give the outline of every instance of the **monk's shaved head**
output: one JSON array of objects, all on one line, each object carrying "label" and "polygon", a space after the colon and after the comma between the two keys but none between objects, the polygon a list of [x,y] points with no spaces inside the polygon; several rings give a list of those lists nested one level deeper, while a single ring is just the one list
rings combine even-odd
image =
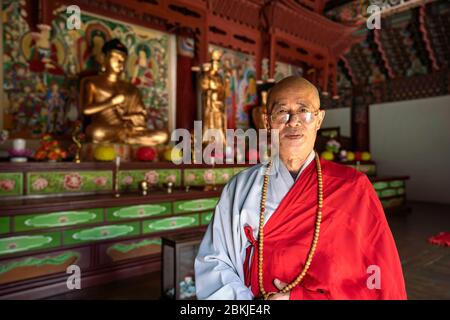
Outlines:
[{"label": "monk's shaved head", "polygon": [[267,128],[274,131],[279,136],[279,153],[281,158],[289,170],[297,173],[299,169],[299,165],[293,165],[294,162],[298,164],[305,160],[314,148],[317,132],[320,127],[325,115],[325,111],[320,109],[320,100],[317,88],[303,77],[294,76],[290,76],[278,82],[269,90],[267,104],[267,113],[265,116]]},{"label": "monk's shaved head", "polygon": [[269,114],[274,103],[276,103],[278,99],[289,98],[285,95],[289,95],[294,92],[300,96],[305,100],[309,101],[314,109],[320,109],[320,102],[319,93],[317,89],[314,85],[304,78],[299,76],[289,76],[276,83],[269,91],[268,95],[267,104]]}]

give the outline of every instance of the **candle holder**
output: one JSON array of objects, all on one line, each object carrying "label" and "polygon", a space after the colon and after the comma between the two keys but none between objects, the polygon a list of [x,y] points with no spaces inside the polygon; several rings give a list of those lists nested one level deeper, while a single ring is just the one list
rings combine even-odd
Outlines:
[{"label": "candle holder", "polygon": [[75,153],[73,161],[76,163],[80,163],[81,161],[80,153],[82,146],[83,135],[82,130],[82,125],[80,121],[77,121],[75,125],[74,130],[72,134],[72,141],[74,142],[75,148]]},{"label": "candle holder", "polygon": [[139,182],[139,190],[141,191],[141,195],[144,196],[146,196],[148,194],[149,186],[148,182],[145,180]]},{"label": "candle holder", "polygon": [[116,156],[115,167],[114,191],[114,195],[117,199],[118,198],[120,197],[119,186],[119,175],[120,161],[120,157],[118,156],[117,158]]},{"label": "candle holder", "polygon": [[170,194],[173,192],[173,189],[172,189],[174,185],[174,183],[170,181],[167,183],[167,193]]},{"label": "candle holder", "polygon": [[27,162],[28,158],[32,156],[33,152],[31,150],[27,149],[26,148],[26,140],[24,139],[14,139],[13,142],[13,148],[9,150],[10,161],[13,162]]}]

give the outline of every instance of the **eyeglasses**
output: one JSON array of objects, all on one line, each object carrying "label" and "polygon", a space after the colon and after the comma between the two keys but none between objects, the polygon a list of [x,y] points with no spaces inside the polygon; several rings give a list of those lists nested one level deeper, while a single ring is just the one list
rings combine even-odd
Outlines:
[{"label": "eyeglasses", "polygon": [[289,123],[294,116],[297,116],[301,123],[305,124],[309,124],[313,123],[317,116],[319,112],[319,110],[313,112],[306,108],[301,108],[299,111],[295,112],[291,112],[284,109],[277,110],[276,112],[270,114],[270,118],[273,123],[278,124],[285,124]]}]

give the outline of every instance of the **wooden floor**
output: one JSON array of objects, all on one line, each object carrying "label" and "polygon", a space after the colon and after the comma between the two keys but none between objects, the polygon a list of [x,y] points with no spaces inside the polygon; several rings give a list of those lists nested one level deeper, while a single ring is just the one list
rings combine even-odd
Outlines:
[{"label": "wooden floor", "polygon": [[[388,215],[388,220],[395,238],[401,259],[409,299],[450,299],[450,247],[443,247],[432,245],[427,242],[427,238],[442,231],[450,231],[450,205],[444,205],[415,202],[411,202],[407,205],[412,209],[410,213],[404,214]],[[54,297],[50,299],[160,299],[160,276],[158,272],[150,274],[100,286],[88,288]]]}]

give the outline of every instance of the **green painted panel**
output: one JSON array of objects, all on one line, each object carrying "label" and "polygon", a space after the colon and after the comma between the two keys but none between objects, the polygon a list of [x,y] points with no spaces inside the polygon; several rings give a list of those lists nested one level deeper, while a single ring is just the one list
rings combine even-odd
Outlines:
[{"label": "green painted panel", "polygon": [[28,180],[28,190],[29,194],[71,193],[84,192],[106,191],[112,189],[112,171],[92,171],[64,172],[58,171],[56,172],[30,172],[27,174]]},{"label": "green painted panel", "polygon": [[9,173],[1,172],[0,175],[0,197],[5,196],[19,196],[23,194],[23,174],[19,172],[15,172]]},{"label": "green painted panel", "polygon": [[380,182],[375,182],[374,181],[373,186],[375,190],[380,190],[384,189],[388,187],[388,182],[382,181],[378,181]]},{"label": "green painted panel", "polygon": [[389,182],[389,186],[392,188],[404,187],[404,181],[402,180],[394,180],[396,181],[391,181]]},{"label": "green painted panel", "polygon": [[349,166],[357,170],[366,174],[367,175],[374,175],[376,172],[376,166],[371,164],[362,164],[358,166],[354,165],[351,165]]},{"label": "green painted panel", "polygon": [[235,175],[244,170],[248,168],[246,167],[235,167],[234,169],[233,167],[234,175]]},{"label": "green painted panel", "polygon": [[171,213],[171,203],[166,203],[150,204],[131,206],[127,207],[123,207],[107,208],[107,217],[108,221],[115,221],[125,219],[131,219],[147,217],[156,216],[167,215]]},{"label": "green painted panel", "polygon": [[72,258],[79,259],[81,255],[77,252],[73,251],[67,251],[55,256],[46,256],[41,258],[35,257],[29,257],[22,259],[14,260],[0,265],[0,276],[8,272],[20,267],[28,267],[32,266],[43,267],[51,265],[60,265]]},{"label": "green painted panel", "polygon": [[35,229],[50,228],[70,226],[84,224],[89,224],[98,223],[103,221],[103,209],[91,209],[87,210],[54,212],[54,213],[17,216],[14,218],[15,222],[15,231],[23,231]]},{"label": "green painted panel", "polygon": [[397,190],[395,189],[386,189],[381,191],[381,197],[388,197],[397,195]]},{"label": "green painted panel", "polygon": [[199,225],[199,221],[198,214],[193,215],[189,215],[159,219],[150,220],[143,222],[143,233],[149,233],[165,231],[182,228],[194,227]]},{"label": "green painted panel", "polygon": [[213,216],[213,212],[207,212],[200,215],[200,223],[201,225],[205,225],[210,223]]},{"label": "green painted panel", "polygon": [[215,169],[209,168],[211,169],[184,169],[184,184],[192,186],[203,186],[209,184],[225,184],[233,177],[235,173],[233,168],[213,168]]},{"label": "green painted panel", "polygon": [[152,239],[146,239],[135,242],[125,243],[117,243],[109,247],[108,250],[115,250],[120,252],[125,253],[138,248],[144,247],[148,245],[156,245],[161,246],[162,243],[161,238],[154,238]]},{"label": "green painted panel", "polygon": [[72,230],[68,230],[64,232],[64,245],[82,243],[90,241],[96,241],[103,240],[126,237],[132,236],[140,234],[140,222],[134,222],[132,223],[123,224],[117,225],[110,225],[84,229]]},{"label": "green painted panel", "polygon": [[53,233],[48,233],[36,235],[18,236],[11,237],[5,238],[0,239],[0,255],[34,250],[41,249],[56,247],[61,244],[61,238],[59,232],[51,232]]},{"label": "green painted panel", "polygon": [[386,200],[381,200],[381,201],[383,208],[390,208],[398,206],[401,206],[404,202],[404,198],[402,197],[398,198],[394,198]]},{"label": "green painted panel", "polygon": [[216,206],[219,199],[220,198],[203,198],[205,199],[201,199],[182,201],[176,201],[174,205],[174,213],[180,213],[187,212],[200,211],[214,209]]},{"label": "green painted panel", "polygon": [[8,233],[10,230],[10,218],[8,217],[0,217],[0,234]]},{"label": "green painted panel", "polygon": [[119,181],[120,189],[123,190],[127,189],[130,190],[137,190],[139,182],[145,180],[152,184],[161,186],[165,184],[170,181],[174,183],[176,187],[181,185],[181,169],[156,169],[154,170],[127,170],[119,172]]},{"label": "green painted panel", "polygon": [[403,188],[398,188],[397,190],[397,194],[400,195],[404,195],[405,193],[405,189]]}]

